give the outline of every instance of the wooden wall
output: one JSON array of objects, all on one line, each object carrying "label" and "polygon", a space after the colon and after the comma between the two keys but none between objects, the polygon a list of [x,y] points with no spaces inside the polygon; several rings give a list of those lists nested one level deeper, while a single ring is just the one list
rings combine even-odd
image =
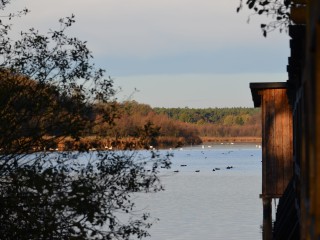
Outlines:
[{"label": "wooden wall", "polygon": [[301,187],[300,198],[302,213],[302,226],[301,239],[320,239],[320,0],[309,0],[307,6],[306,33],[306,42],[304,50],[305,52],[305,57],[303,60],[303,73],[301,77],[302,81],[301,90],[303,94],[300,100],[302,117],[303,130],[301,135],[296,138],[301,138],[304,146],[301,150]]},{"label": "wooden wall", "polygon": [[262,111],[262,197],[278,198],[282,195],[293,175],[293,157],[292,120],[292,108],[289,102],[287,88],[287,84],[284,82],[276,82],[274,83],[251,83],[250,86],[255,107],[261,107]]},{"label": "wooden wall", "polygon": [[289,102],[287,87],[287,83],[283,82],[276,83],[251,83],[250,86],[255,107],[261,107],[262,111],[262,192],[261,196],[263,204],[263,240],[269,240],[273,238],[272,210],[271,203],[273,198],[281,198],[286,190],[289,183],[292,179],[293,173],[293,163],[292,114],[292,108]]},{"label": "wooden wall", "polygon": [[[306,240],[316,240],[320,239],[320,0],[303,1],[306,5],[300,5],[299,7],[305,8],[305,15],[304,19],[289,27],[291,55],[289,58],[288,73],[289,78],[288,83],[289,96],[290,102],[293,108],[293,141],[294,149],[293,153],[294,165],[294,176],[292,184],[292,188],[294,192],[294,206],[299,222],[299,239]],[[288,213],[284,212],[278,216],[276,222],[280,219],[285,224],[290,223],[292,220],[284,216]],[[279,234],[283,227],[279,226]],[[295,21],[294,15],[292,20]],[[276,231],[275,236],[278,236]]]},{"label": "wooden wall", "polygon": [[[255,106],[267,106],[263,111],[264,130],[263,135],[263,168],[268,169],[263,177],[264,186],[263,193],[275,196],[283,190],[284,181],[279,178],[281,171],[275,159],[281,159],[284,152],[280,147],[281,143],[290,144],[287,140],[292,138],[293,144],[293,150],[292,154],[294,174],[284,196],[280,198],[280,210],[277,214],[273,236],[274,239],[320,240],[320,0],[298,1],[294,0],[303,14],[298,16],[298,22],[293,11],[291,17],[295,24],[289,27],[291,55],[289,59],[287,89],[287,93],[293,114],[293,137],[286,130],[276,127],[282,125],[284,127],[287,123],[282,122],[282,115],[287,115],[279,107],[286,102],[280,103],[275,89],[269,90],[260,88],[259,93],[252,91]],[[290,169],[290,164],[283,164],[283,169]],[[283,179],[290,178],[283,173]],[[258,94],[262,96],[259,101]]]},{"label": "wooden wall", "polygon": [[292,142],[292,112],[288,100],[286,89],[265,89],[260,91],[262,102],[261,106],[262,110],[262,124],[263,128],[262,137],[262,148],[263,154],[262,159],[263,163],[262,170],[263,168],[262,178],[263,176],[262,185],[262,194],[274,198],[278,198],[282,195],[293,175]]}]

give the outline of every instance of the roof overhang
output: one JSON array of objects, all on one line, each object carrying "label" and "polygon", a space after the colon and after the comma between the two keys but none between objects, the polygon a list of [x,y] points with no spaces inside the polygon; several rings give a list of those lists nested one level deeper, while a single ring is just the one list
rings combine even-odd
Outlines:
[{"label": "roof overhang", "polygon": [[250,83],[250,87],[252,95],[252,99],[254,103],[254,107],[260,107],[261,105],[261,96],[259,92],[266,89],[286,89],[287,87],[287,82],[256,82],[254,83]]}]

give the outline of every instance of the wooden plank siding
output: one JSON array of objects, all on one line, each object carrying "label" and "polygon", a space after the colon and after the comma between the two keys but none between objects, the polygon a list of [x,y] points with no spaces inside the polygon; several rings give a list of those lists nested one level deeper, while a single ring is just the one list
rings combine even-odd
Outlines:
[{"label": "wooden plank siding", "polygon": [[[264,146],[268,145],[267,139],[269,139],[267,135],[268,133],[268,132],[264,126],[266,126],[267,122],[267,120],[265,116],[267,115],[266,112],[266,108],[262,108],[261,110],[262,124],[262,169],[267,169],[267,161],[265,161],[267,154],[267,150]],[[267,171],[262,170],[262,193],[266,193],[267,191],[266,184],[265,184],[267,181]],[[260,97],[262,93],[260,91],[259,93]],[[263,105],[265,105],[265,101],[264,100]],[[259,107],[261,106],[260,104]]]},{"label": "wooden plank siding", "polygon": [[[320,240],[320,234],[320,0],[299,1],[293,0],[292,7],[297,7],[305,13],[299,17],[299,21],[295,22],[297,16],[292,10],[290,18],[295,24],[289,26],[291,56],[289,58],[287,70],[289,79],[286,83],[255,83],[250,85],[255,107],[262,107],[263,139],[263,182],[262,195],[263,199],[274,197],[286,188],[285,192],[279,200],[273,232],[273,239],[310,240]],[[286,108],[286,94],[293,109]],[[291,178],[290,182],[286,187],[286,181]],[[291,146],[285,149],[280,146]],[[284,120],[292,118],[291,122]]]},{"label": "wooden plank siding", "polygon": [[[255,100],[260,102],[262,110],[262,197],[265,196],[272,198],[280,198],[293,175],[293,157],[292,126],[292,111],[288,100],[286,87],[285,83],[271,83],[259,84],[252,83],[250,86]],[[259,97],[262,98],[259,100],[255,99]]]},{"label": "wooden plank siding", "polygon": [[[300,204],[300,224],[301,232],[300,239],[320,239],[320,93],[320,20],[320,0],[309,0],[306,5],[307,15],[305,25],[305,34],[293,34],[289,36],[295,41],[300,41],[297,39],[304,39],[304,44],[300,48],[303,53],[303,58],[298,58],[294,56],[295,60],[300,62],[301,73],[299,76],[301,83],[296,87],[295,91],[301,93],[295,100],[295,107],[300,107],[300,111],[294,115],[295,121],[298,121],[297,127],[301,127],[301,129],[296,129],[294,137],[295,141],[302,143],[295,146],[296,151],[300,153],[295,159],[299,162],[296,166],[300,166],[300,174],[297,174],[296,178],[299,183],[297,186],[297,200]],[[291,48],[292,56],[297,50]],[[289,77],[289,81],[294,80]]]},{"label": "wooden plank siding", "polygon": [[[316,202],[315,207],[316,208],[315,215],[316,220],[315,222],[316,228],[315,232],[319,240],[320,236],[320,162],[319,164],[320,158],[320,93],[320,49],[319,51],[320,43],[320,26],[319,19],[316,25],[316,42],[317,50],[315,53],[315,72],[316,86],[317,84],[316,91],[316,99],[315,101],[317,105],[316,108],[316,119],[315,123],[316,129],[315,135],[316,133],[316,140],[315,147],[316,151],[314,160],[315,160],[316,177],[315,182],[316,184],[315,189],[317,189],[316,198],[314,202]],[[319,10],[320,4],[318,0],[318,5],[316,6],[318,10],[318,20],[319,18],[320,12]]]},{"label": "wooden plank siding", "polygon": [[269,240],[273,238],[272,219],[272,209],[271,204],[272,198],[278,198],[282,197],[293,175],[293,163],[292,118],[292,108],[289,102],[287,90],[287,84],[282,82],[283,83],[251,83],[250,86],[255,107],[261,107],[262,117],[262,192],[261,196],[263,204],[263,240]]}]

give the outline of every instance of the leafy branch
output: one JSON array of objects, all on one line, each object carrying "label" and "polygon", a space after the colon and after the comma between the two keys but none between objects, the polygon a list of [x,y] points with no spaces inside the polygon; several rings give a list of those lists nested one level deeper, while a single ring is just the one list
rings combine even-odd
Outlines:
[{"label": "leafy branch", "polygon": [[[290,19],[290,9],[293,3],[289,0],[246,0],[245,4],[250,9],[255,12],[248,17],[248,22],[253,15],[260,15],[271,16],[273,20],[268,23],[261,24],[261,29],[265,38],[268,33],[273,31],[277,29],[281,32],[283,31],[287,31],[288,27],[292,22]],[[237,9],[237,13],[242,9],[244,4],[242,0],[240,0],[240,3]]]}]

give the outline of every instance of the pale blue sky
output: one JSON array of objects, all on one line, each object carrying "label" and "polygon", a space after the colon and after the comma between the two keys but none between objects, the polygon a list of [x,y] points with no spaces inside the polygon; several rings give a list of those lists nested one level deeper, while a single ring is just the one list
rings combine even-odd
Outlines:
[{"label": "pale blue sky", "polygon": [[268,38],[263,38],[259,26],[263,20],[257,16],[253,16],[249,25],[246,21],[250,13],[246,10],[237,14],[236,9],[240,0],[91,0],[13,0],[12,9],[16,9],[26,6],[32,11],[29,15],[17,20],[13,30],[18,31],[32,26],[43,31],[58,26],[57,19],[75,13],[77,22],[69,33],[87,41],[94,54],[97,65],[106,69],[108,74],[114,79],[116,86],[121,86],[123,90],[118,95],[118,100],[126,100],[136,87],[139,91],[133,95],[132,99],[158,107],[212,107],[253,106],[249,88],[249,82],[255,81],[287,81],[286,68],[289,51],[289,43],[287,34],[271,33]]}]

